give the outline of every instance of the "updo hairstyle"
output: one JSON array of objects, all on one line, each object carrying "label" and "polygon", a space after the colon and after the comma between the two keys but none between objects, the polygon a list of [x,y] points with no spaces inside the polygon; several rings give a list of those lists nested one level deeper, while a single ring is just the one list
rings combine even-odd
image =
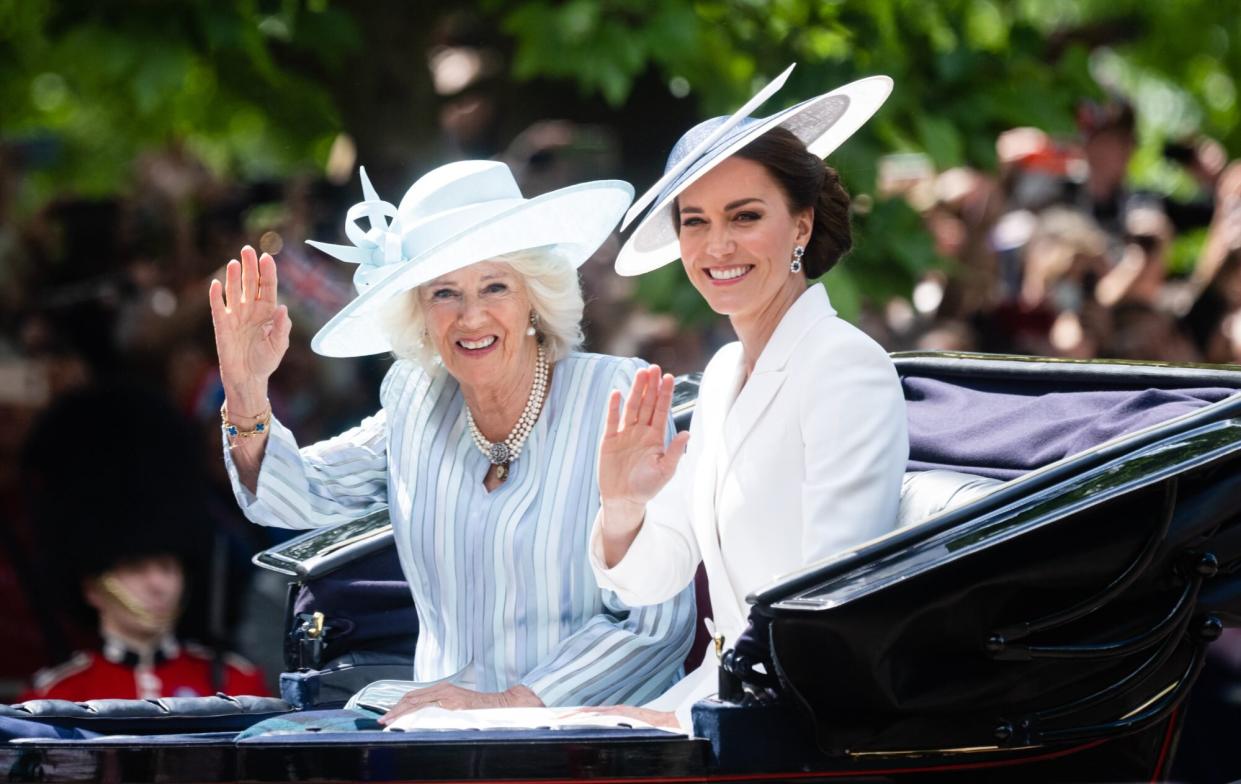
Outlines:
[{"label": "updo hairstyle", "polygon": [[838,173],[806,149],[802,141],[786,128],[777,127],[759,137],[734,154],[762,165],[780,186],[788,199],[790,212],[813,208],[812,232],[802,259],[807,279],[816,279],[832,269],[853,246],[850,219],[850,197],[841,184]]}]

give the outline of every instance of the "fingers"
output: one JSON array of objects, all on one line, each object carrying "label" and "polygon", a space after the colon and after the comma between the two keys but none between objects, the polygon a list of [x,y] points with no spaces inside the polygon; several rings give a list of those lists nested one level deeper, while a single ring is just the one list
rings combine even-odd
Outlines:
[{"label": "fingers", "polygon": [[667,423],[674,391],[674,380],[671,374],[664,374],[658,385],[652,420],[652,424],[661,427]]},{"label": "fingers", "polygon": [[640,402],[637,424],[641,426],[649,426],[656,406],[660,383],[660,368],[656,365],[652,365],[645,370],[647,381],[644,393]]},{"label": "fingers", "polygon": [[618,433],[620,428],[621,406],[622,394],[617,390],[613,390],[609,396],[607,405],[604,434],[606,436]]},{"label": "fingers", "polygon": [[688,431],[678,433],[670,442],[664,456],[664,464],[667,476],[671,477],[675,472],[678,465],[681,459],[687,451],[688,440],[690,435]]},{"label": "fingers", "polygon": [[240,261],[233,259],[226,265],[223,292],[223,302],[227,312],[236,312],[240,305],[262,301],[274,306],[277,300],[278,285],[275,260],[265,252],[260,260],[252,246],[247,245],[242,248]]},{"label": "fingers", "polygon": [[421,689],[409,691],[386,713],[377,720],[380,724],[388,724],[401,716],[418,710],[429,705],[437,703],[437,693],[433,687],[428,689]]},{"label": "fingers", "polygon": [[224,301],[223,292],[223,286],[218,279],[212,279],[209,288],[209,301],[212,317],[214,322],[219,323],[227,311]]},{"label": "fingers", "polygon": [[626,427],[638,424],[641,401],[648,384],[648,376],[644,368],[636,373],[629,395],[624,404],[623,421]]},{"label": "fingers", "polygon": [[286,305],[281,305],[277,309],[273,318],[273,331],[275,343],[282,351],[287,348],[291,331],[291,319],[288,314],[288,309]]},{"label": "fingers", "polygon": [[241,280],[242,288],[241,292],[242,302],[252,302],[256,300],[259,286],[259,277],[257,257],[254,250],[251,246],[247,245],[242,248],[241,255]]},{"label": "fingers", "polygon": [[275,305],[277,301],[277,277],[276,264],[271,254],[265,253],[258,259],[258,293],[256,299]]},{"label": "fingers", "polygon": [[573,716],[577,715],[607,717],[640,721],[652,726],[675,729],[679,726],[676,720],[675,713],[622,705],[607,706],[579,708],[564,715]]},{"label": "fingers", "polygon": [[395,705],[377,719],[378,723],[386,725],[406,712],[403,696]]},{"label": "fingers", "polygon": [[375,721],[382,725],[386,725],[390,724],[402,716],[414,712],[423,707],[423,704],[407,704],[402,700],[386,713]]},{"label": "fingers", "polygon": [[635,375],[629,396],[624,403],[623,412],[613,411],[614,401],[610,398],[605,434],[615,434],[623,428],[654,425],[660,427],[666,423],[670,409],[674,383],[672,376],[668,374],[661,375],[660,367],[654,365],[638,371]]},{"label": "fingers", "polygon": [[226,267],[224,287],[225,303],[230,312],[235,312],[243,301],[242,294],[242,267],[239,261],[232,259]]}]

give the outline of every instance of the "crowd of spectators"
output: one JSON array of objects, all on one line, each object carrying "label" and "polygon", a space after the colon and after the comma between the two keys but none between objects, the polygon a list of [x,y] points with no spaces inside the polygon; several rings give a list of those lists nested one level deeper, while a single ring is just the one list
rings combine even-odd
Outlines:
[{"label": "crowd of spectators", "polygon": [[881,164],[880,192],[905,197],[920,213],[945,266],[924,276],[907,300],[888,303],[866,324],[889,348],[967,350],[1076,358],[1109,358],[1179,362],[1241,363],[1241,162],[1230,163],[1222,145],[1206,137],[1164,145],[1164,156],[1194,182],[1198,192],[1186,201],[1128,187],[1127,174],[1138,141],[1134,107],[1119,97],[1080,104],[1077,138],[1057,139],[1034,127],[1011,129],[996,139],[998,170],[990,173],[963,167],[936,173],[921,156],[892,156]]},{"label": "crowd of spectators", "polygon": [[[211,500],[203,504],[215,545],[204,549],[202,563],[186,565],[227,585],[196,600],[216,605],[183,614],[183,634],[238,649],[273,674],[281,669],[280,641],[270,630],[280,625],[285,586],[277,575],[257,576],[248,558],[286,533],[247,524],[233,505],[219,452],[218,409],[222,400],[206,298],[208,283],[246,242],[278,255],[282,292],[295,324],[290,350],[272,382],[272,408],[308,443],[344,428],[374,409],[373,392],[390,359],[322,360],[309,351],[309,337],[353,294],[348,268],[305,247],[304,238],[338,238],[346,208],[360,197],[356,184],[299,176],[275,184],[220,180],[182,148],[161,149],[138,159],[122,195],[99,200],[62,196],[19,221],[13,206],[28,165],[21,145],[0,145],[0,453],[0,498],[6,523],[0,526],[0,592],[10,610],[10,636],[0,678],[0,703],[13,699],[31,673],[90,643],[95,633],[52,607],[47,582],[80,579],[59,569],[58,549],[68,545],[31,526],[30,483],[54,481],[67,492],[73,477],[39,477],[26,440],[42,413],[72,390],[124,381],[161,392],[198,435],[194,447]],[[1199,197],[1184,203],[1126,187],[1137,125],[1128,103],[1083,104],[1079,139],[1055,139],[1036,129],[1015,129],[998,138],[996,173],[960,168],[935,173],[919,156],[890,156],[881,163],[878,198],[906,198],[918,211],[944,265],[926,274],[906,298],[868,303],[862,325],[889,349],[978,350],[1060,356],[1241,363],[1241,164],[1229,164],[1221,146],[1205,139],[1167,149],[1201,185]],[[620,244],[614,237],[583,269],[589,349],[642,356],[677,370],[696,370],[724,337],[718,327],[684,329],[673,314],[653,314],[635,303],[633,282],[613,275],[610,263]],[[621,174],[620,155],[605,129],[542,122],[522,135],[503,153],[529,196],[583,179]],[[1197,232],[1205,236],[1189,264],[1173,264],[1174,241]],[[148,438],[144,421],[110,421],[111,436],[122,441]],[[89,452],[94,445],[70,437],[52,449]],[[141,498],[133,498],[134,515],[144,514]]]},{"label": "crowd of spectators", "polygon": [[[119,454],[94,442],[102,431],[120,443],[148,442],[165,435],[149,421],[134,421],[120,412],[104,414],[110,427],[76,437],[58,428],[61,443],[36,445],[29,438],[60,401],[78,390],[126,385],[159,394],[190,427],[195,474],[207,488],[203,514],[186,514],[183,519],[149,521],[149,498],[128,497],[136,526],[207,525],[206,545],[187,567],[194,588],[180,626],[190,638],[245,648],[270,672],[279,672],[279,641],[255,631],[278,621],[283,589],[254,582],[249,556],[274,542],[274,532],[246,523],[231,498],[219,454],[218,408],[222,400],[206,296],[208,282],[245,242],[263,244],[286,260],[286,285],[308,287],[308,294],[289,298],[312,321],[316,308],[333,309],[350,294],[347,281],[319,274],[300,243],[318,219],[316,211],[339,213],[337,189],[322,182],[295,178],[283,183],[238,183],[219,179],[183,149],[154,150],[136,161],[120,195],[100,199],[61,195],[29,216],[13,215],[15,197],[29,171],[25,149],[11,144],[0,153],[0,298],[5,303],[0,341],[0,413],[5,419],[0,493],[7,523],[0,549],[0,587],[18,617],[0,676],[0,700],[14,696],[35,669],[65,660],[74,649],[92,647],[97,631],[57,606],[58,584],[81,581],[64,555],[77,544],[63,538],[64,531],[35,525],[38,487],[68,493],[81,484],[40,466],[31,456],[34,451]],[[315,437],[339,427],[349,412],[365,405],[369,366],[342,368],[312,360],[305,336],[289,353],[286,376],[277,384],[277,410]],[[211,592],[209,580],[227,587]]]}]

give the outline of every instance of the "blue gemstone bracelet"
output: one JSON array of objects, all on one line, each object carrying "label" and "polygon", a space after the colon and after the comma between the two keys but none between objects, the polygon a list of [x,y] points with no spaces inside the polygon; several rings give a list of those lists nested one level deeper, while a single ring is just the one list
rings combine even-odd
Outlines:
[{"label": "blue gemstone bracelet", "polygon": [[230,448],[236,444],[236,439],[252,437],[266,434],[270,423],[271,413],[270,402],[262,414],[251,418],[257,420],[252,428],[248,429],[240,428],[229,420],[227,408],[227,402],[221,408],[221,418],[223,430],[229,442]]}]

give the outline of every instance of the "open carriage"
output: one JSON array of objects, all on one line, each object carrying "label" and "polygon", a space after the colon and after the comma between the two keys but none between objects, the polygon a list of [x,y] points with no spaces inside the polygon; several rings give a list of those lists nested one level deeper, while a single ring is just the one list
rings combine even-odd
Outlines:
[{"label": "open carriage", "polygon": [[[10,740],[0,747],[0,763],[13,780],[212,781],[578,781],[1091,780],[1161,780],[1170,774],[1190,697],[1214,642],[1241,615],[1241,368],[948,354],[895,355],[906,394],[912,450],[901,502],[901,530],[788,576],[753,594],[750,630],[723,653],[720,697],[694,706],[695,739],[655,730],[592,728],[319,732],[239,738],[237,732],[259,720],[338,706],[368,681],[409,677],[418,624],[383,515],[311,532],[259,555],[255,562],[290,576],[283,701],[233,697],[151,701],[31,702],[2,710]],[[678,384],[677,422],[687,426],[697,386],[691,377]]]}]

